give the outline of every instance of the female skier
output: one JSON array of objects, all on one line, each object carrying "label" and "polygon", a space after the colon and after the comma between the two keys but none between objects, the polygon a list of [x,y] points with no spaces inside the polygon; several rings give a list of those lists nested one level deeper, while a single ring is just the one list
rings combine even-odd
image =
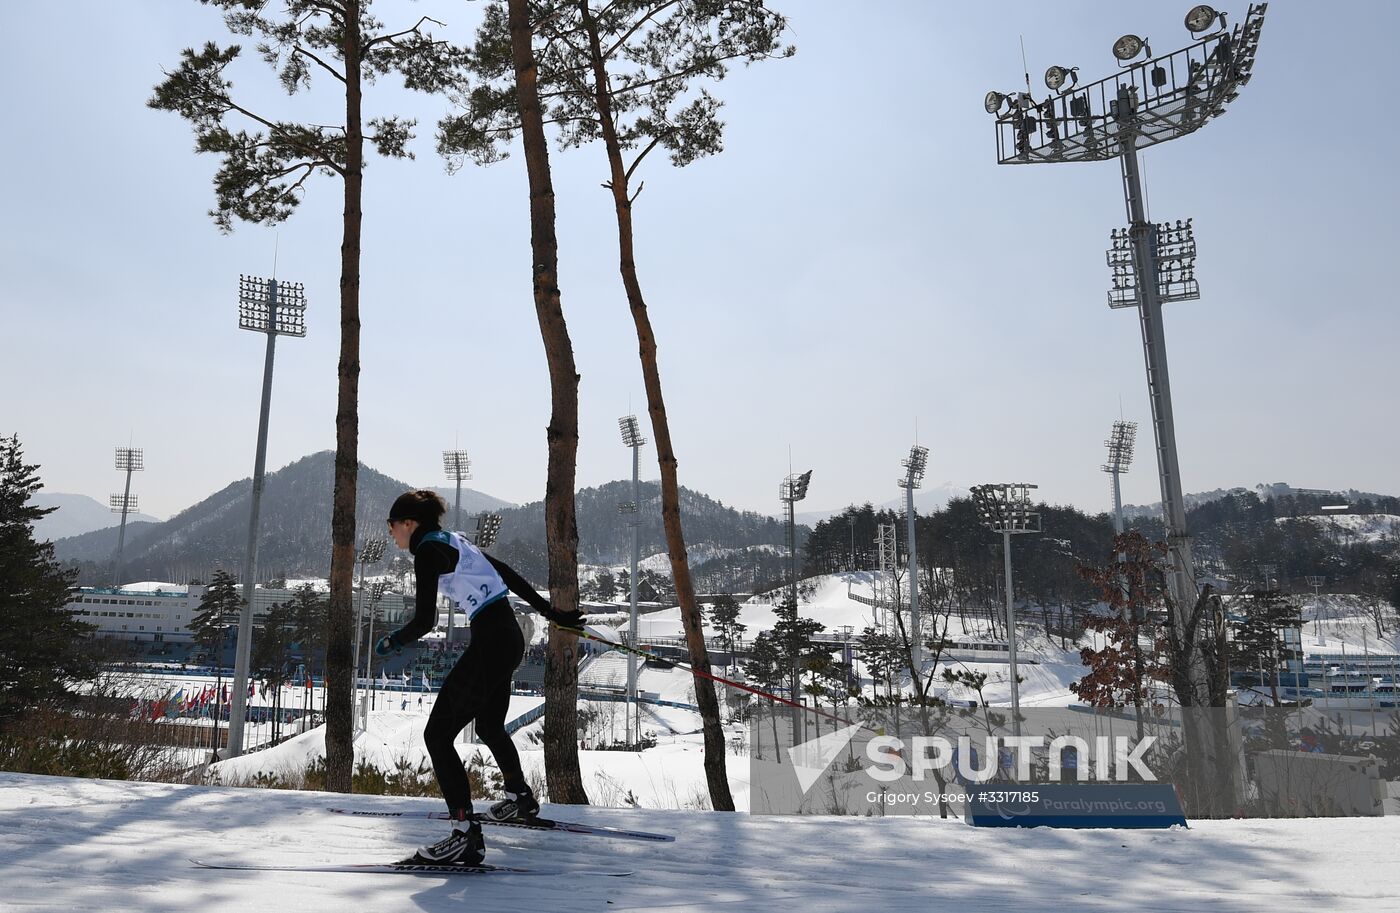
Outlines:
[{"label": "female skier", "polygon": [[487,555],[460,534],[439,528],[447,505],[434,491],[414,490],[396,498],[387,520],[395,544],[413,553],[417,586],[414,618],[401,628],[377,641],[374,652],[382,658],[419,639],[436,625],[438,593],[448,596],[469,618],[471,642],[445,679],[424,731],[424,740],[452,820],[452,832],[441,841],[422,848],[405,863],[480,865],[485,847],[479,822],[475,820],[467,771],[453,744],[457,735],[474,719],[477,733],[491,751],[502,774],[507,798],[492,805],[486,814],[493,820],[529,819],[538,815],[539,805],[523,777],[519,754],[504,727],[514,673],[523,655],[523,637],[506,594],[510,590],[554,624],[577,628],[584,623],[580,612],[558,612],[509,566]]}]

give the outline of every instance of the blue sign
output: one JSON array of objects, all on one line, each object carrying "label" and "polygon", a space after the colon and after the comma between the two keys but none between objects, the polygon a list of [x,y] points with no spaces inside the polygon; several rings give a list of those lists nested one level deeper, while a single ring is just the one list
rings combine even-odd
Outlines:
[{"label": "blue sign", "polygon": [[1175,825],[1188,826],[1173,785],[1166,783],[1139,783],[1031,784],[999,783],[970,787],[965,804],[965,820],[973,826],[994,827],[1135,828],[1163,828]]}]

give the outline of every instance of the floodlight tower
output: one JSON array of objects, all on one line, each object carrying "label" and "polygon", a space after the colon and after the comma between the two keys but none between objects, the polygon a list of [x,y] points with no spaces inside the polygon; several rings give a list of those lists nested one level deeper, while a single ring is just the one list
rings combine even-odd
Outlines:
[{"label": "floodlight tower", "polygon": [[467,451],[463,450],[448,450],[443,452],[444,471],[447,478],[455,483],[455,493],[453,523],[453,530],[462,530],[461,505],[461,482],[472,479],[471,464]]},{"label": "floodlight tower", "polygon": [[266,343],[259,425],[252,485],[250,515],[243,578],[243,600],[237,637],[234,690],[226,755],[230,757],[241,755],[243,748],[243,733],[254,610],[260,504],[263,490],[276,338],[280,335],[304,337],[306,332],[304,316],[306,303],[302,284],[240,275],[239,296],[239,328],[266,334]]},{"label": "floodlight tower", "polygon": [[484,550],[493,547],[499,536],[502,524],[502,515],[493,513],[484,513],[478,517],[474,544],[479,548]]},{"label": "floodlight tower", "polygon": [[1105,443],[1108,450],[1108,461],[1101,467],[1104,472],[1111,474],[1114,513],[1113,518],[1115,534],[1122,535],[1125,529],[1122,507],[1120,475],[1127,472],[1133,458],[1137,425],[1137,422],[1115,421],[1110,437]]},{"label": "floodlight tower", "polygon": [[911,449],[909,456],[900,463],[906,469],[906,475],[897,481],[898,486],[905,489],[907,526],[906,536],[909,586],[910,632],[914,686],[918,688],[921,674],[922,652],[919,611],[915,525],[916,517],[913,496],[916,489],[920,487],[927,465],[928,448],[916,444]]},{"label": "floodlight tower", "polygon": [[[364,624],[366,599],[365,580],[367,565],[376,563],[381,560],[388,544],[383,537],[377,536],[368,539],[362,543],[357,558],[360,565],[358,596],[352,668],[358,671],[361,639]],[[357,686],[352,683],[352,695]]]},{"label": "floodlight tower", "polygon": [[[786,508],[790,587],[789,596],[795,611],[798,601],[798,575],[796,553],[795,504],[806,497],[812,471],[808,469],[805,473],[788,475],[780,484],[779,496]],[[802,703],[795,662],[789,673],[789,699],[794,702],[792,716],[794,745],[803,741],[804,717],[795,705]]]},{"label": "floodlight tower", "polygon": [[897,533],[896,524],[878,524],[876,541],[878,566],[872,587],[875,607],[878,614],[877,623],[882,633],[889,634],[889,611],[893,602],[897,541]]},{"label": "floodlight tower", "polygon": [[797,603],[797,573],[795,519],[795,503],[805,499],[810,481],[812,469],[804,473],[788,475],[780,484],[780,499],[785,505],[786,509],[789,562],[790,597],[794,607]]},{"label": "floodlight tower", "polygon": [[[369,603],[369,630],[366,640],[369,644],[374,644],[374,624],[376,619],[379,603],[387,591],[389,581],[381,578],[373,582],[370,586],[368,595]],[[372,671],[373,651],[366,651],[365,674],[366,679],[372,679]]]},{"label": "floodlight tower", "polygon": [[1325,633],[1321,623],[1321,615],[1320,590],[1326,581],[1326,577],[1319,575],[1310,575],[1305,578],[1308,585],[1314,589],[1315,598],[1314,602],[1315,630],[1318,637],[1319,646],[1326,646]]},{"label": "floodlight tower", "polygon": [[[639,450],[646,442],[635,415],[620,417],[618,423],[624,445],[632,450],[632,500],[619,505],[620,512],[627,514],[630,531],[629,572],[629,594],[630,606],[628,643],[635,651],[638,640],[638,569],[640,544],[639,539],[639,508],[640,500],[639,477]],[[639,708],[637,700],[638,656],[630,651],[627,657],[627,702],[626,739],[629,746],[635,746],[639,737]]]},{"label": "floodlight tower", "polygon": [[143,450],[139,449],[118,447],[115,451],[115,469],[125,472],[125,487],[123,495],[111,494],[109,501],[110,509],[121,514],[118,542],[113,565],[113,585],[120,588],[124,551],[124,543],[125,529],[129,513],[138,510],[138,497],[130,493],[132,472],[144,470],[144,459]]},{"label": "floodlight tower", "polygon": [[[1028,92],[988,92],[983,105],[996,118],[997,158],[1003,164],[1083,162],[1119,159],[1130,227],[1113,231],[1108,258],[1115,284],[1108,296],[1110,306],[1138,308],[1143,343],[1170,563],[1168,582],[1174,605],[1174,629],[1185,632],[1197,595],[1176,444],[1161,310],[1163,302],[1199,297],[1194,274],[1195,244],[1190,222],[1153,224],[1146,220],[1137,150],[1191,134],[1219,115],[1251,78],[1267,3],[1251,4],[1243,23],[1227,29],[1225,15],[1202,3],[1192,8],[1185,17],[1186,28],[1196,38],[1191,45],[1162,57],[1154,57],[1145,39],[1131,34],[1120,37],[1112,49],[1121,71],[1094,83],[1079,87],[1077,69],[1054,65],[1045,72],[1045,84],[1054,94],[1037,103]],[[1199,650],[1190,649],[1186,674],[1201,705],[1208,705],[1209,677]]]},{"label": "floodlight tower", "polygon": [[1040,533],[1040,514],[1032,509],[1030,490],[1038,486],[1027,483],[1003,483],[972,486],[971,492],[981,520],[990,529],[1003,535],[1003,546],[1005,582],[1005,610],[1012,702],[1013,734],[1020,737],[1019,702],[1019,685],[1017,679],[1017,662],[1013,583],[1011,561],[1011,535],[1016,534]]}]

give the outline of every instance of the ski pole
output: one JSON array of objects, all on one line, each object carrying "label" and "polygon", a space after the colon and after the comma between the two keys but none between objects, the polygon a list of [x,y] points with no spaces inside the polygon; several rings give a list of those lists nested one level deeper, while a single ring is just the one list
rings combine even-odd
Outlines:
[{"label": "ski pole", "polygon": [[826,712],[814,706],[809,707],[798,702],[775,695],[757,688],[710,673],[699,670],[686,663],[665,658],[626,644],[615,642],[583,628],[575,628],[550,622],[553,626],[586,639],[648,659],[685,669],[693,674],[729,687],[735,688],[808,712],[812,712],[845,725],[863,725]]}]

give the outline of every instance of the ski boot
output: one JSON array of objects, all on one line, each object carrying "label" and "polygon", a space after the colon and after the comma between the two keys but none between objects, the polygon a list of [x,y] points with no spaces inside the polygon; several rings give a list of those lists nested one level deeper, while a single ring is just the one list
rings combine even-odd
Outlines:
[{"label": "ski boot", "polygon": [[485,845],[480,824],[476,821],[454,820],[451,834],[438,842],[421,848],[411,858],[402,861],[407,864],[472,866],[481,864],[484,858]]},{"label": "ski boot", "polygon": [[539,804],[529,786],[523,786],[517,791],[506,790],[506,798],[491,805],[486,814],[489,819],[496,821],[517,821],[528,822],[538,817],[540,809]]}]

